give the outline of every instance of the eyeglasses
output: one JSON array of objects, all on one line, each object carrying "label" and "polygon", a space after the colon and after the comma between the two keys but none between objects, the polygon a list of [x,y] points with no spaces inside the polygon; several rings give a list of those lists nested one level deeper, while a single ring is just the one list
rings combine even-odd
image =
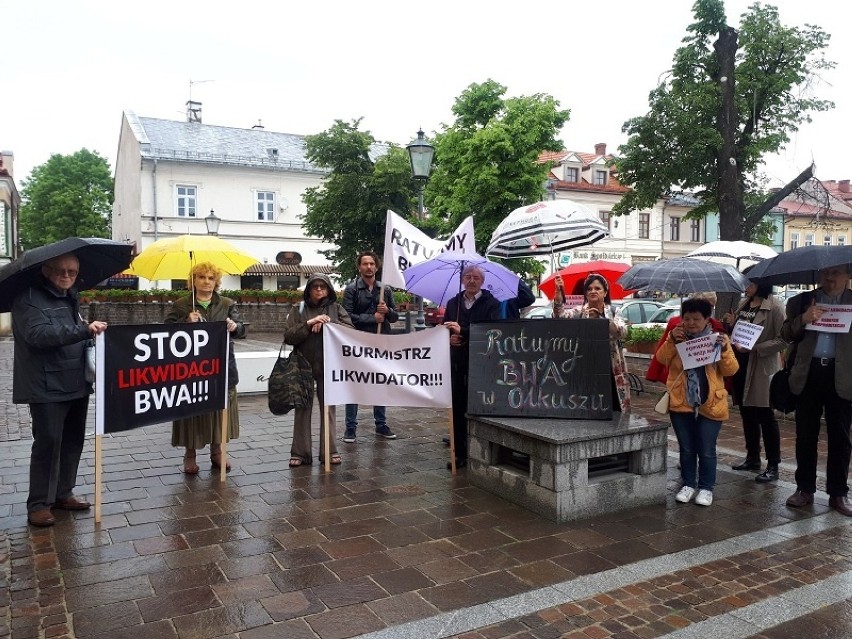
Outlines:
[{"label": "eyeglasses", "polygon": [[326,290],[327,288],[328,287],[324,284],[312,284],[311,287],[313,289],[321,289]]},{"label": "eyeglasses", "polygon": [[56,274],[61,276],[68,277],[76,277],[80,271],[77,269],[69,269],[57,268],[50,265],[50,270]]}]

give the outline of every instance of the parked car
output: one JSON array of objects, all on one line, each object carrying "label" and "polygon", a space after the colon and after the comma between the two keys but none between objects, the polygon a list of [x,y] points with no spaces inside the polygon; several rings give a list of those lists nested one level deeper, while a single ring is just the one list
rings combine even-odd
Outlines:
[{"label": "parked car", "polygon": [[426,325],[430,326],[434,326],[442,324],[444,320],[445,310],[445,306],[432,306],[424,308],[424,320]]},{"label": "parked car", "polygon": [[543,306],[534,306],[536,305],[528,307],[521,312],[521,317],[524,319],[545,319],[553,317],[553,310],[551,305]]},{"label": "parked car", "polygon": [[681,311],[680,306],[663,306],[650,316],[647,322],[633,325],[637,327],[660,327],[664,328],[672,317],[678,317]]},{"label": "parked car", "polygon": [[660,303],[650,300],[625,300],[616,311],[616,314],[623,319],[628,324],[635,324],[647,322],[653,314],[664,306]]}]

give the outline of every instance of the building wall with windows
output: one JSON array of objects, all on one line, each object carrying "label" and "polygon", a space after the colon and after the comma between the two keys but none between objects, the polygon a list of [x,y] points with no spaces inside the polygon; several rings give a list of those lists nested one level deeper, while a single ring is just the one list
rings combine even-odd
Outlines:
[{"label": "building wall with windows", "polygon": [[610,162],[614,157],[606,153],[606,144],[598,143],[593,153],[574,151],[541,154],[540,161],[553,163],[547,188],[548,196],[553,199],[570,199],[596,212],[609,227],[611,236],[588,247],[579,248],[559,256],[561,264],[602,259],[630,264],[637,262],[684,255],[704,243],[706,234],[704,221],[700,220],[695,224],[683,218],[698,202],[682,197],[661,198],[652,208],[617,217],[610,214],[613,207],[630,189],[619,183]]},{"label": "building wall with windows", "polygon": [[[207,234],[205,219],[212,210],[221,221],[219,236],[260,261],[243,276],[225,276],[222,288],[276,288],[301,285],[304,276],[316,270],[330,272],[330,264],[320,252],[332,246],[304,234],[301,220],[307,209],[300,199],[306,188],[320,185],[326,172],[310,165],[304,158],[304,141],[302,136],[269,132],[259,128],[243,129],[205,125],[198,121],[182,122],[139,117],[131,112],[123,114],[116,168],[115,200],[113,210],[113,239],[134,241],[139,252],[157,240],[187,234]],[[170,282],[157,282],[158,288],[170,288]],[[153,284],[142,279],[139,287],[146,288]]]},{"label": "building wall with windows", "polygon": [[783,250],[807,246],[848,246],[852,241],[852,196],[849,192],[849,180],[839,182],[831,181],[820,182],[815,180],[805,185],[794,195],[787,198],[777,208],[784,215]]}]

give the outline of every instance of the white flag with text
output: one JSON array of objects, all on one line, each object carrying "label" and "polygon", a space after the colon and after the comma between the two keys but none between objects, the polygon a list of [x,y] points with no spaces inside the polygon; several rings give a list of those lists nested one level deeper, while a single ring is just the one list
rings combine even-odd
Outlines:
[{"label": "white flag with text", "polygon": [[410,266],[424,261],[446,251],[454,251],[466,253],[475,253],[475,242],[473,220],[472,216],[467,217],[447,240],[433,239],[389,209],[387,215],[382,275],[381,279],[382,283],[400,289],[406,288],[403,271]]}]

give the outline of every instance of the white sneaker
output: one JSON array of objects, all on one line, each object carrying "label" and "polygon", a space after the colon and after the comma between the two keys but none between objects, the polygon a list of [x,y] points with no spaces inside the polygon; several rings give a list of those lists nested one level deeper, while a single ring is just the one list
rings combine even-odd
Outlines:
[{"label": "white sneaker", "polygon": [[695,499],[695,503],[698,505],[707,506],[711,505],[713,501],[713,492],[709,490],[702,489],[698,491],[698,494]]},{"label": "white sneaker", "polygon": [[691,501],[696,492],[694,488],[687,486],[683,486],[677,494],[675,498],[677,502],[683,503],[687,503]]}]

